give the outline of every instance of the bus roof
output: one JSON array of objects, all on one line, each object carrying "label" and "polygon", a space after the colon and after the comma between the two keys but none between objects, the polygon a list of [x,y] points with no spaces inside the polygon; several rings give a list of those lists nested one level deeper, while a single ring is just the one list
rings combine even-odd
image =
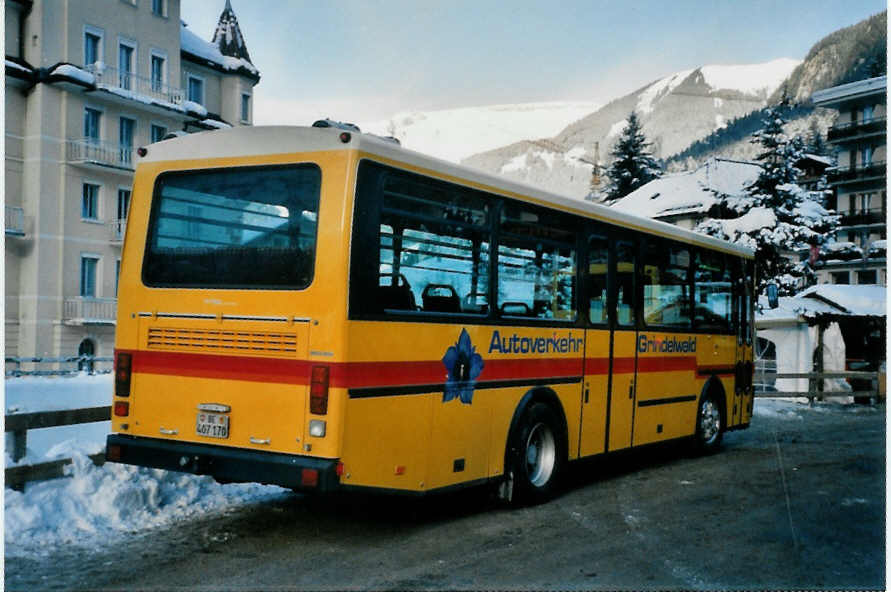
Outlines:
[{"label": "bus roof", "polygon": [[345,142],[341,140],[342,129],[287,126],[244,126],[190,134],[151,144],[145,156],[138,158],[138,162],[155,162],[220,158],[228,158],[321,151],[355,150],[362,154],[374,155],[463,181],[466,185],[513,197],[524,196],[546,205],[637,230],[735,254],[749,258],[755,255],[751,249],[662,222],[615,210],[606,206],[555,194],[493,174],[443,160],[404,148],[393,142],[370,134],[346,132],[351,137]]}]

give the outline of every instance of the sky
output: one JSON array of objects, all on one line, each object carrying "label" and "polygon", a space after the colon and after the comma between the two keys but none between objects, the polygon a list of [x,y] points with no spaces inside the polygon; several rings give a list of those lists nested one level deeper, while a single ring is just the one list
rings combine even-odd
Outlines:
[{"label": "sky", "polygon": [[[748,64],[784,57],[803,59],[812,45],[827,34],[886,9],[885,0],[643,0],[637,1],[577,0],[329,0],[231,0],[253,62],[263,77],[255,89],[254,124],[307,124],[320,117],[358,122],[384,120],[399,112],[547,101],[592,101],[604,104],[676,71],[711,64]],[[210,40],[226,0],[181,0],[181,17],[200,37]]]}]

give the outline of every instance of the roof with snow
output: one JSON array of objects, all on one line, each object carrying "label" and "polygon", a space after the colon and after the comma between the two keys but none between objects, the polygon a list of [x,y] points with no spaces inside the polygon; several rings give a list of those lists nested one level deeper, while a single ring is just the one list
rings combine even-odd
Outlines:
[{"label": "roof with snow", "polygon": [[612,208],[652,218],[661,218],[675,215],[707,212],[716,201],[716,195],[741,196],[745,193],[745,189],[756,181],[761,168],[757,163],[719,158],[711,158],[694,171],[663,176],[644,185],[613,204]]},{"label": "roof with snow", "polygon": [[190,30],[185,22],[181,22],[181,51],[185,59],[210,68],[226,73],[239,73],[259,82],[260,76],[258,69],[251,63],[243,37],[228,0],[215,31],[212,42],[205,41]]},{"label": "roof with snow", "polygon": [[218,48],[222,55],[232,57],[243,59],[250,63],[251,61],[236,17],[232,8],[229,0],[227,0],[224,9],[220,16],[218,24],[213,36],[212,41]]},{"label": "roof with snow", "polygon": [[887,76],[880,76],[828,88],[823,90],[817,91],[812,94],[811,99],[815,105],[825,107],[833,107],[847,101],[874,95],[885,95],[887,86]]},{"label": "roof with snow", "polygon": [[822,284],[807,289],[793,297],[779,297],[779,306],[775,309],[769,309],[766,297],[761,297],[759,301],[760,307],[756,314],[756,323],[760,325],[779,323],[800,322],[821,317],[855,316],[860,317],[886,317],[886,287],[877,285],[854,285]]}]

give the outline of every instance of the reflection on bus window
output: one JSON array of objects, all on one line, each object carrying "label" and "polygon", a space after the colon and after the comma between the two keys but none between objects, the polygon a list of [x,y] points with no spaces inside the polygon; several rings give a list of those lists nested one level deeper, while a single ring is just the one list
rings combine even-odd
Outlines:
[{"label": "reflection on bus window", "polygon": [[620,326],[635,326],[635,309],[636,277],[635,273],[636,247],[632,243],[620,241],[615,244],[616,260],[617,305],[616,314],[616,323]]},{"label": "reflection on bus window", "polygon": [[143,274],[148,285],[195,287],[304,288],[310,284],[314,261],[321,174],[316,165],[238,168],[168,173],[159,177],[152,209]]},{"label": "reflection on bus window", "polygon": [[588,242],[588,254],[589,268],[588,272],[589,292],[589,312],[590,322],[594,324],[605,324],[608,319],[607,285],[609,242],[605,236],[591,235]]},{"label": "reflection on bus window", "polygon": [[377,311],[420,311],[436,313],[486,314],[490,242],[488,236],[488,204],[478,196],[438,184],[416,182],[407,175],[388,174],[384,186],[379,240],[380,249]]},{"label": "reflection on bus window", "polygon": [[666,244],[662,241],[650,240],[648,244],[643,269],[644,318],[647,325],[686,329],[691,327],[690,306],[690,293],[689,272],[691,261],[689,248]]},{"label": "reflection on bus window", "polygon": [[694,319],[697,328],[725,332],[730,330],[732,314],[732,284],[730,270],[726,264],[725,257],[720,253],[705,251],[699,251],[697,255],[697,262],[695,276]]},{"label": "reflection on bus window", "polygon": [[524,240],[504,239],[499,247],[498,264],[498,305],[502,315],[546,319],[573,320],[577,317],[574,304],[576,268],[575,253],[567,247],[545,246],[540,243],[530,247]]}]

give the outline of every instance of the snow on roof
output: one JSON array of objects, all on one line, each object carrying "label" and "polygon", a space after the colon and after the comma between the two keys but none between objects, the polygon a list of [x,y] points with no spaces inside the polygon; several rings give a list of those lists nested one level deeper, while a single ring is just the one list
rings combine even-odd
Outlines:
[{"label": "snow on roof", "polygon": [[716,194],[732,196],[743,195],[746,187],[755,182],[760,171],[760,166],[755,163],[717,158],[712,158],[694,171],[665,176],[648,183],[616,202],[612,207],[622,211],[632,212],[641,216],[656,218],[681,213],[705,213],[716,202]]},{"label": "snow on roof", "polygon": [[215,44],[223,55],[243,59],[250,63],[251,61],[236,17],[232,8],[229,0],[226,0],[225,6],[220,18],[212,39],[212,43]]},{"label": "snow on roof", "polygon": [[810,160],[824,164],[828,166],[833,166],[834,162],[832,158],[809,153],[805,153],[802,158],[803,161],[805,159]]},{"label": "snow on roof", "polygon": [[808,318],[813,318],[819,315],[833,315],[844,314],[839,308],[815,299],[804,299],[800,295],[793,297],[779,297],[778,302],[778,307],[774,309],[769,308],[767,296],[760,297],[758,302],[759,306],[756,310],[756,325],[761,325],[766,322],[772,324],[787,322],[797,323],[803,322]]},{"label": "snow on roof", "polygon": [[839,104],[845,101],[872,95],[885,94],[887,85],[887,76],[881,76],[832,87],[814,92],[811,97],[814,104],[825,107],[831,107]]},{"label": "snow on roof", "polygon": [[856,285],[822,284],[807,289],[796,297],[800,300],[810,300],[827,303],[839,308],[844,313],[857,316],[873,316],[882,317],[886,316],[886,287],[878,285]]},{"label": "snow on roof", "polygon": [[251,62],[243,58],[223,55],[218,46],[213,43],[204,40],[187,28],[186,23],[181,22],[181,51],[202,59],[221,69],[234,72],[242,70],[253,76],[259,76],[259,71]]},{"label": "snow on roof", "polygon": [[760,325],[788,322],[801,322],[821,316],[863,316],[886,317],[886,287],[876,285],[853,285],[821,284],[807,289],[793,297],[780,297],[778,307],[774,309],[769,308],[767,299],[764,295],[759,300],[759,306],[756,313],[756,322]]}]

